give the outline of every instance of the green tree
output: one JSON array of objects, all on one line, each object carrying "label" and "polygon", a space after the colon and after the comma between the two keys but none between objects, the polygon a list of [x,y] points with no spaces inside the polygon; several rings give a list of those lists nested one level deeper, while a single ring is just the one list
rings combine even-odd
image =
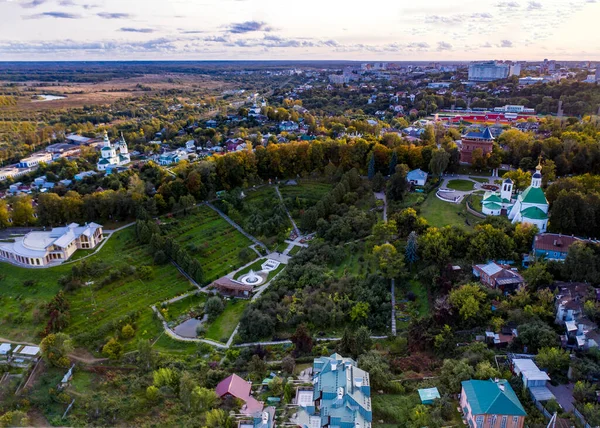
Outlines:
[{"label": "green tree", "polygon": [[206,426],[210,428],[230,428],[232,425],[231,421],[228,415],[224,410],[220,409],[213,409],[205,413],[206,421]]},{"label": "green tree", "polygon": [[509,178],[513,181],[515,188],[519,190],[523,190],[528,187],[531,183],[531,179],[532,177],[530,172],[524,171],[520,169],[512,170],[504,174],[502,178],[504,179]]},{"label": "green tree", "polygon": [[388,243],[373,247],[373,254],[378,263],[379,268],[383,276],[388,279],[399,278],[404,270],[404,263],[401,257],[398,256],[397,249],[392,245]]},{"label": "green tree", "polygon": [[446,170],[449,164],[450,160],[450,154],[445,151],[446,150],[441,149],[437,149],[432,152],[432,157],[429,164],[429,171],[433,174],[438,177],[442,175]]},{"label": "green tree", "polygon": [[269,385],[269,390],[271,395],[274,396],[279,396],[283,394],[283,381],[281,377],[277,376],[276,377],[272,379]]},{"label": "green tree", "polygon": [[262,379],[267,371],[267,365],[264,359],[259,356],[255,354],[252,357],[248,365],[248,369],[249,371],[255,379]]},{"label": "green tree", "polygon": [[9,219],[10,217],[8,207],[6,200],[2,199],[0,201],[0,229],[8,227],[10,224]]},{"label": "green tree", "polygon": [[350,312],[350,317],[353,322],[357,322],[361,323],[368,318],[370,306],[368,302],[357,302],[352,308]]},{"label": "green tree", "polygon": [[358,366],[362,369],[368,372],[372,387],[376,389],[382,389],[388,387],[390,380],[390,367],[380,353],[374,351],[370,351],[361,355],[358,361]]},{"label": "green tree", "polygon": [[25,427],[30,425],[30,422],[26,412],[18,410],[12,410],[14,411],[9,411],[0,416],[0,427]]},{"label": "green tree", "polygon": [[434,346],[437,353],[442,356],[448,356],[452,354],[456,348],[456,340],[454,336],[453,332],[450,326],[446,324],[442,329],[439,334],[434,336]]},{"label": "green tree", "polygon": [[460,315],[463,320],[467,320],[481,315],[484,310],[484,304],[486,299],[486,295],[485,293],[478,284],[466,284],[451,291],[449,295],[449,300],[453,307],[454,307],[458,310]]},{"label": "green tree", "polygon": [[146,388],[146,397],[150,402],[154,402],[158,401],[159,395],[159,389],[152,385]]},{"label": "green tree", "polygon": [[121,331],[121,335],[124,339],[128,339],[134,336],[135,335],[135,331],[133,327],[129,324],[128,324],[124,326],[123,327]]},{"label": "green tree", "polygon": [[168,387],[174,390],[177,388],[179,381],[179,377],[177,373],[173,369],[167,368],[160,368],[153,372],[153,385],[159,388],[164,387]]},{"label": "green tree", "polygon": [[69,336],[63,333],[53,333],[46,336],[42,341],[40,345],[41,352],[43,359],[52,365],[52,366],[65,368],[70,366],[70,361],[67,354],[73,350],[72,342]]},{"label": "green tree", "polygon": [[151,342],[145,339],[139,339],[137,349],[138,351],[136,357],[138,363],[140,367],[144,370],[150,370],[154,365],[156,357],[155,352],[152,348]]},{"label": "green tree", "polygon": [[475,234],[470,241],[470,255],[473,260],[513,259],[515,246],[513,240],[506,234],[502,230],[496,229],[490,224],[476,226]]},{"label": "green tree", "polygon": [[294,333],[290,338],[291,341],[294,345],[294,351],[295,355],[304,355],[312,353],[313,344],[313,340],[309,330],[305,324],[299,324]]},{"label": "green tree", "polygon": [[477,364],[474,377],[481,380],[491,379],[500,377],[500,371],[493,367],[489,361],[482,361]]},{"label": "green tree", "polygon": [[558,337],[555,331],[548,325],[540,321],[534,321],[518,326],[518,335],[511,344],[511,348],[519,350],[524,348],[526,353],[537,353],[540,349],[548,347],[549,348],[556,346]]},{"label": "green tree", "polygon": [[396,170],[396,168],[398,164],[398,156],[397,151],[393,150],[392,153],[388,167],[388,175],[390,176],[394,174]]},{"label": "green tree", "polygon": [[368,166],[368,176],[369,180],[373,180],[374,177],[376,172],[375,167],[375,158],[373,153],[371,153],[369,157]]},{"label": "green tree", "polygon": [[218,402],[219,398],[214,390],[198,386],[196,386],[191,393],[191,402],[192,408],[196,411],[207,411],[215,408]]},{"label": "green tree", "polygon": [[13,198],[12,207],[13,208],[12,215],[13,224],[16,226],[30,226],[35,224],[36,220],[34,215],[34,211],[31,197],[27,196],[20,196]]},{"label": "green tree", "polygon": [[409,185],[406,179],[408,171],[408,167],[403,164],[397,166],[395,172],[391,177],[388,183],[387,196],[388,199],[394,201],[402,201],[407,190]]},{"label": "green tree", "polygon": [[211,296],[205,304],[205,311],[208,316],[210,321],[214,321],[224,310],[224,306],[223,302],[220,297],[216,296]]},{"label": "green tree", "polygon": [[102,354],[106,356],[112,360],[120,360],[124,352],[123,345],[119,342],[117,338],[113,337],[103,346],[102,350]]},{"label": "green tree", "polygon": [[452,393],[458,393],[461,389],[461,382],[473,378],[475,374],[475,371],[471,365],[465,360],[452,360],[448,359],[444,361],[440,374],[440,380],[448,389]]},{"label": "green tree", "polygon": [[554,283],[554,279],[551,273],[547,271],[547,264],[540,262],[536,262],[523,272],[523,276],[526,282],[529,289],[533,291],[548,287]]},{"label": "green tree", "polygon": [[449,259],[452,252],[452,246],[449,241],[448,236],[445,230],[431,227],[425,233],[421,235],[418,242],[422,257],[424,260],[435,263],[440,266],[444,265]]},{"label": "green tree", "polygon": [[407,243],[405,251],[405,256],[406,260],[412,268],[413,264],[419,259],[418,254],[418,236],[414,231],[409,234]]},{"label": "green tree", "polygon": [[556,375],[560,375],[564,376],[569,367],[570,359],[569,353],[567,351],[554,347],[553,348],[545,347],[540,349],[536,357],[536,361],[540,368],[547,370],[551,377],[555,377]]}]

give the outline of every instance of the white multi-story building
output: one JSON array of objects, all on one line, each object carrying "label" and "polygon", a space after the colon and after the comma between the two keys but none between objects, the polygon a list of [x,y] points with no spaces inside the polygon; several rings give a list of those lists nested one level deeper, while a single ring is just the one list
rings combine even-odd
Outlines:
[{"label": "white multi-story building", "polygon": [[514,113],[533,114],[535,113],[535,109],[529,108],[524,107],[526,106],[518,105],[506,105],[502,107],[496,107],[494,108],[494,112]]},{"label": "white multi-story building", "polygon": [[128,148],[123,136],[121,135],[121,139],[113,144],[112,145],[109,139],[106,130],[104,134],[103,146],[101,149],[101,157],[97,165],[97,169],[101,172],[113,167],[126,165],[131,162],[130,155],[128,152]]},{"label": "white multi-story building", "polygon": [[511,65],[504,63],[498,63],[494,61],[488,61],[490,62],[473,63],[469,65],[468,78],[469,81],[487,82],[508,78],[510,74]]},{"label": "white multi-story building", "polygon": [[30,168],[38,166],[41,163],[48,163],[52,161],[52,154],[45,152],[40,152],[32,154],[32,155],[21,160],[17,165],[18,168]]},{"label": "white multi-story building", "polygon": [[65,262],[78,249],[93,249],[103,240],[102,226],[94,223],[87,224],[83,226],[73,223],[65,227],[55,228],[50,231],[33,231],[22,237],[15,238],[13,242],[0,242],[0,259],[16,264],[31,267],[40,267]]}]

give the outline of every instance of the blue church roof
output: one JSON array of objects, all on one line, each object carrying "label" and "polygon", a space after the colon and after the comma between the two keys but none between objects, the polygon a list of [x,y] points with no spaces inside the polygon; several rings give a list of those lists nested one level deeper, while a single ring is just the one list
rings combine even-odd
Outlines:
[{"label": "blue church roof", "polygon": [[469,138],[487,140],[491,141],[494,140],[494,136],[488,126],[481,132],[470,132],[465,135],[465,138]]}]

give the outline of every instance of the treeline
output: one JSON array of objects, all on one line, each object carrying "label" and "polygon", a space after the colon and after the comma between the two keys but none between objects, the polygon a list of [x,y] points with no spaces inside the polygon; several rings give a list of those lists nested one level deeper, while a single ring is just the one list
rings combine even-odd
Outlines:
[{"label": "treeline", "polygon": [[600,238],[600,176],[586,174],[581,176],[561,178],[548,187],[546,194],[551,207],[551,216],[548,229],[553,232],[583,237]]}]

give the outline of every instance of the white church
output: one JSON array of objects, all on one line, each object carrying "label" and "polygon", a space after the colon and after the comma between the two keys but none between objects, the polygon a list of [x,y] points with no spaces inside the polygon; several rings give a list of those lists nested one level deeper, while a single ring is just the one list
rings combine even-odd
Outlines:
[{"label": "white church", "polygon": [[547,228],[549,204],[541,187],[542,179],[541,171],[542,167],[540,163],[536,168],[536,171],[532,177],[531,185],[523,192],[518,195],[516,199],[513,199],[513,190],[514,184],[512,180],[508,178],[503,181],[500,191],[485,193],[482,202],[482,210],[483,214],[496,216],[505,215],[514,223],[527,223],[536,225],[540,232],[545,232]]},{"label": "white church", "polygon": [[122,134],[120,139],[113,144],[112,145],[109,139],[106,130],[104,134],[103,146],[101,149],[101,157],[97,165],[97,169],[100,171],[104,171],[119,166],[123,166],[131,162],[130,156],[126,142]]}]

